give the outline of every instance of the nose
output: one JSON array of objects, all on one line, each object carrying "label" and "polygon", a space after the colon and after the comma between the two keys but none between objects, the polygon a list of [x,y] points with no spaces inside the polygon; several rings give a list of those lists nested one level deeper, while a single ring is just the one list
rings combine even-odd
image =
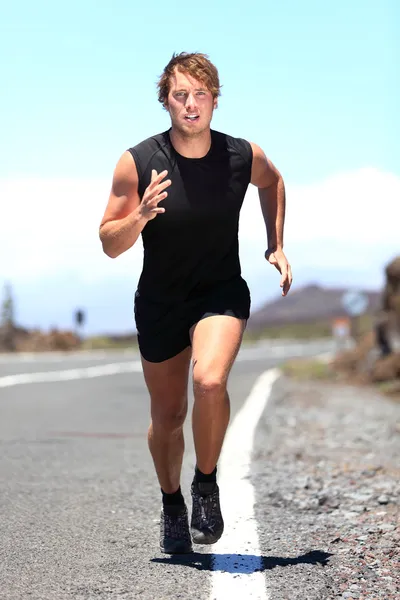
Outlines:
[{"label": "nose", "polygon": [[187,96],[185,104],[186,108],[189,108],[195,106],[195,98],[194,96],[190,91]]}]

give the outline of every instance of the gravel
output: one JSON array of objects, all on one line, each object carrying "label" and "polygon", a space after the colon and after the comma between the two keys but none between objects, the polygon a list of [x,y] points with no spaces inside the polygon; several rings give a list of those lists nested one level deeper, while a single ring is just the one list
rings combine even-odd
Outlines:
[{"label": "gravel", "polygon": [[259,425],[255,441],[252,479],[256,489],[256,514],[260,532],[260,542],[266,570],[266,584],[271,599],[278,600],[330,600],[337,598],[364,600],[395,600],[400,598],[399,553],[400,531],[399,520],[400,484],[400,406],[370,390],[313,382],[302,383],[282,377],[276,385],[271,399]]}]

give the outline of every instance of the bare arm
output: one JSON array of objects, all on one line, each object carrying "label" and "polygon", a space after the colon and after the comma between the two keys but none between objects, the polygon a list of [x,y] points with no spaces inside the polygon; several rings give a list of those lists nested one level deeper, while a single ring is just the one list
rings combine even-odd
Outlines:
[{"label": "bare arm", "polygon": [[261,208],[267,232],[267,240],[268,246],[264,257],[272,264],[273,264],[282,275],[280,284],[283,289],[282,294],[284,296],[288,294],[292,281],[292,277],[291,268],[283,252],[284,227],[286,206],[285,188],[283,179],[280,173],[268,158],[260,147],[251,142],[253,153],[253,158],[251,178],[251,183],[256,186],[258,190]]},{"label": "bare arm", "polygon": [[144,194],[141,203],[138,191],[138,176],[136,166],[132,156],[129,152],[125,152],[118,161],[114,172],[111,190],[105,212],[100,225],[99,234],[104,252],[111,258],[115,258],[133,246],[148,221],[164,211],[163,208],[158,207],[158,202],[166,197],[167,193],[162,191],[170,184],[169,180],[160,184],[162,178],[166,175],[165,171],[159,174],[153,171],[151,182]]},{"label": "bare arm", "polygon": [[283,247],[283,240],[285,213],[286,203],[284,182],[282,176],[273,164],[265,155],[262,149],[252,142],[253,156],[253,161],[251,179],[251,183],[257,187],[259,195],[261,208],[267,232],[268,250],[272,252]]}]

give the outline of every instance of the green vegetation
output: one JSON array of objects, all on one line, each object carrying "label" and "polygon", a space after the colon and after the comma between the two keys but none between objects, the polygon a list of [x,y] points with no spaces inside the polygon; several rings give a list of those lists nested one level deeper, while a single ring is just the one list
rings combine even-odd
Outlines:
[{"label": "green vegetation", "polygon": [[[250,328],[246,330],[244,338],[247,341],[257,341],[263,339],[315,339],[332,336],[332,324],[331,320],[301,323],[292,323],[276,325],[261,328],[257,331]],[[373,320],[372,316],[367,314],[359,318],[355,323],[358,335],[361,335],[371,330],[373,326]]]},{"label": "green vegetation", "polygon": [[113,349],[118,350],[131,349],[136,350],[138,346],[136,339],[130,338],[121,338],[121,339],[104,336],[95,336],[86,339],[82,342],[81,349],[84,350],[109,350]]},{"label": "green vegetation", "polygon": [[[294,339],[305,340],[325,338],[332,336],[332,330],[331,321],[321,321],[312,323],[296,323],[276,325],[257,330],[247,329],[244,336],[244,343],[250,343],[265,339]],[[90,337],[84,340],[82,345],[82,349],[121,349],[132,348],[137,349],[137,341],[135,335],[128,336],[108,336],[104,335]],[[370,315],[366,315],[360,319],[358,327],[360,334],[371,330],[372,326],[372,319]]]},{"label": "green vegetation", "polygon": [[310,339],[331,336],[331,327],[330,323],[297,323],[271,326],[257,330],[246,330],[244,338],[248,341],[255,341],[263,339]]},{"label": "green vegetation", "polygon": [[334,371],[331,369],[330,365],[320,360],[313,358],[303,358],[301,359],[296,359],[290,360],[281,365],[280,368],[284,375],[297,379],[304,380],[332,380],[336,379]]}]

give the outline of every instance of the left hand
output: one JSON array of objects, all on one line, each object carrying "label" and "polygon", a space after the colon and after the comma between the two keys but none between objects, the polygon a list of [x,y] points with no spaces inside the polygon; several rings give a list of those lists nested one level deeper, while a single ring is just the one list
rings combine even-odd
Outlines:
[{"label": "left hand", "polygon": [[283,251],[281,250],[274,250],[276,251],[267,250],[265,253],[265,258],[270,264],[274,265],[281,275],[280,287],[282,288],[282,296],[286,296],[291,286],[292,282],[292,275],[291,268]]}]

